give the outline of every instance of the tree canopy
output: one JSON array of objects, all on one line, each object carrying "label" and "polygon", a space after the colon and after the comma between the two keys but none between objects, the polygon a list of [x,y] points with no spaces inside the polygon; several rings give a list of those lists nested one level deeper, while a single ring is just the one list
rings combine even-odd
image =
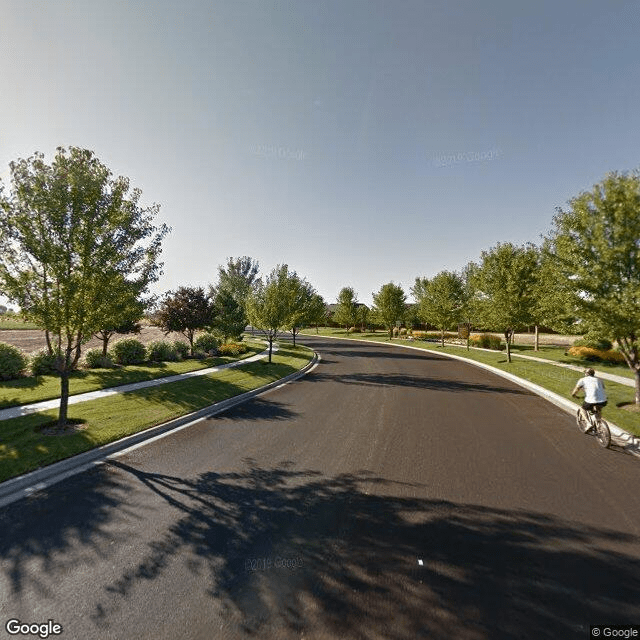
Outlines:
[{"label": "tree canopy", "polygon": [[442,342],[444,348],[444,332],[463,319],[465,299],[464,279],[457,273],[448,271],[442,271],[426,282],[425,286],[420,289],[419,312],[424,321],[434,325],[441,330]]},{"label": "tree canopy", "polygon": [[535,300],[534,288],[538,262],[538,252],[533,245],[516,246],[511,243],[498,243],[493,249],[481,253],[482,262],[474,276],[476,292],[476,305],[481,323],[486,326],[504,333],[507,346],[507,360],[511,362],[510,348],[512,335],[516,327],[532,323]]},{"label": "tree canopy", "polygon": [[635,373],[635,402],[640,405],[640,359],[639,355],[640,315],[640,172],[630,173],[610,173],[590,191],[584,192],[570,201],[568,210],[558,208],[554,221],[554,228],[549,239],[549,255],[572,304],[589,328],[597,329],[616,341],[628,365]]},{"label": "tree canopy", "polygon": [[357,312],[358,304],[356,292],[352,287],[343,287],[339,293],[337,302],[337,306],[332,319],[338,324],[345,325],[347,331],[356,324],[358,317]]},{"label": "tree canopy", "polygon": [[375,315],[380,321],[389,331],[390,339],[392,339],[393,333],[393,328],[397,322],[403,321],[406,310],[406,296],[403,290],[400,286],[391,282],[382,286],[378,292],[372,294],[374,303]]},{"label": "tree canopy", "polygon": [[82,345],[117,312],[120,302],[111,292],[114,282],[125,281],[135,299],[142,297],[159,277],[162,265],[159,261],[162,240],[169,230],[167,225],[153,226],[160,206],[140,207],[140,189],[130,190],[129,180],[124,177],[114,178],[110,170],[89,150],[73,147],[67,149],[59,147],[51,164],[47,164],[42,153],[10,163],[11,187],[9,194],[0,193],[0,293],[19,306],[23,317],[40,326],[53,341],[51,348],[57,356],[57,367],[61,377],[60,427],[66,424],[70,373],[79,360]]}]

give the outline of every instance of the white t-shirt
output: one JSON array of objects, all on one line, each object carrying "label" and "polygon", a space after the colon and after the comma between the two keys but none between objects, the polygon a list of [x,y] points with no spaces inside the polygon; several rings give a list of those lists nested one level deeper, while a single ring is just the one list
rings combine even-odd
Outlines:
[{"label": "white t-shirt", "polygon": [[586,376],[578,381],[577,388],[581,388],[584,389],[585,395],[584,401],[593,404],[607,401],[606,394],[602,380],[594,376]]}]

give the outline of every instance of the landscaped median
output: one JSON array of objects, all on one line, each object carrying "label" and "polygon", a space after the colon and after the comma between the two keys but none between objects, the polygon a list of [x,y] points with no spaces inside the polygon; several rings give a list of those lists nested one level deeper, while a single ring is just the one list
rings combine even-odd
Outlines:
[{"label": "landscaped median", "polygon": [[[459,356],[491,366],[538,385],[572,402],[571,392],[580,376],[578,372],[551,364],[547,364],[534,361],[515,359],[508,364],[505,352],[498,351],[492,352],[448,344],[443,348],[438,345],[417,340],[411,341],[396,339],[390,342],[387,335],[380,333],[346,334],[344,330],[326,329],[317,334],[314,330],[305,331],[305,335],[345,338],[377,342],[427,350],[445,355],[450,354]],[[634,388],[606,380],[606,387],[608,395],[608,404],[603,413],[605,418],[635,436],[640,436],[640,414],[627,411],[616,406],[634,402]]]},{"label": "landscaped median", "polygon": [[0,482],[13,477],[137,433],[154,426],[197,411],[216,403],[270,384],[302,369],[312,360],[314,352],[306,347],[283,344],[274,355],[271,365],[263,360],[184,381],[175,382],[69,406],[69,420],[80,423],[80,428],[66,435],[45,435],[39,429],[57,417],[57,410],[52,410],[0,422]]}]

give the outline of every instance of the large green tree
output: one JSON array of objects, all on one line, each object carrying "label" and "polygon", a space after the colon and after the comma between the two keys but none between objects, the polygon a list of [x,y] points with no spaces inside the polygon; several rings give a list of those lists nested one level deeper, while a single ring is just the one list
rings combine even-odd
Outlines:
[{"label": "large green tree", "polygon": [[549,247],[556,271],[562,277],[564,284],[571,292],[570,299],[584,323],[615,340],[629,367],[635,373],[635,403],[640,406],[640,171],[629,173],[610,173],[590,190],[570,200],[568,210],[558,208],[549,240]]},{"label": "large green tree", "polygon": [[250,324],[264,334],[269,344],[269,351],[268,360],[271,364],[272,358],[273,343],[279,333],[288,327],[291,315],[291,291],[297,278],[296,272],[290,272],[287,264],[274,268],[264,282],[260,278],[255,282],[247,298],[247,311]]},{"label": "large green tree", "polygon": [[288,326],[293,336],[293,344],[296,345],[296,336],[300,329],[305,326],[313,323],[318,316],[321,308],[325,306],[324,301],[310,284],[306,280],[301,278],[294,273],[290,275],[287,288],[287,294],[289,309]]},{"label": "large green tree", "polygon": [[475,300],[481,323],[487,327],[500,331],[504,334],[507,348],[507,360],[511,363],[511,341],[516,327],[532,324],[535,296],[534,292],[538,265],[538,252],[533,245],[516,246],[510,243],[498,243],[493,249],[481,253],[482,262],[474,276],[475,286],[477,292]]},{"label": "large green tree", "polygon": [[375,315],[388,330],[390,339],[393,337],[393,328],[397,322],[401,322],[404,318],[406,310],[406,296],[403,290],[400,286],[391,282],[382,286],[378,292],[372,294],[374,303]]},{"label": "large green tree", "polygon": [[66,425],[70,374],[81,356],[81,347],[117,310],[119,300],[109,296],[113,282],[124,278],[138,298],[147,293],[149,284],[157,280],[161,271],[159,260],[162,239],[169,229],[165,225],[154,227],[158,204],[145,208],[139,205],[141,190],[131,188],[126,177],[114,178],[110,170],[89,150],[71,147],[59,148],[51,164],[47,164],[42,153],[10,163],[11,187],[7,196],[0,192],[0,293],[20,307],[23,317],[40,326],[50,337],[61,380],[61,392],[58,425]]},{"label": "large green tree", "polygon": [[252,288],[258,277],[259,266],[259,262],[247,256],[237,258],[229,257],[225,265],[218,266],[218,281],[215,287],[210,287],[210,298],[215,298],[217,292],[225,291],[231,294],[242,309],[244,314],[244,327],[247,323],[246,306],[247,298]]},{"label": "large green tree", "polygon": [[358,317],[357,311],[358,305],[357,296],[355,290],[351,287],[343,287],[338,294],[337,307],[334,313],[332,320],[340,325],[344,325],[348,331],[356,324]]},{"label": "large green tree", "polygon": [[193,355],[195,333],[212,325],[213,310],[210,300],[202,287],[180,287],[174,292],[168,292],[160,303],[157,311],[154,315],[154,322],[166,334],[173,332],[178,332],[185,336],[189,342],[191,355]]},{"label": "large green tree", "polygon": [[433,324],[441,330],[441,343],[444,348],[444,334],[446,329],[451,329],[453,325],[462,320],[465,302],[463,278],[458,273],[447,271],[442,271],[428,281],[424,289],[423,296],[419,301],[420,316],[428,323]]},{"label": "large green tree", "polygon": [[240,337],[245,329],[247,320],[245,308],[228,289],[223,287],[212,291],[211,299],[211,309],[210,330],[224,342],[230,339],[236,339]]}]

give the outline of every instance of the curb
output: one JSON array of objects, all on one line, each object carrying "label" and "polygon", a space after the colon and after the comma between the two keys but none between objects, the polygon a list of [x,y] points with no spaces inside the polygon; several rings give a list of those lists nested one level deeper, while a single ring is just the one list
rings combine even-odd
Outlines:
[{"label": "curb", "polygon": [[219,402],[199,410],[91,450],[51,464],[0,483],[0,508],[99,464],[109,457],[123,453],[128,449],[137,447],[164,436],[234,407],[262,394],[301,378],[317,365],[321,358],[315,350],[312,360],[300,370],[258,388]]},{"label": "curb", "polygon": [[[559,395],[536,384],[489,365],[457,355],[445,353],[438,351],[405,345],[389,343],[389,346],[415,350],[423,352],[432,353],[471,364],[489,371],[511,381],[545,399],[575,417],[579,405],[572,402]],[[640,457],[640,438],[626,431],[617,425],[607,420],[612,436],[612,442],[634,456]],[[323,338],[353,341],[362,343],[367,342],[375,344],[387,344],[378,342],[333,336],[317,336]],[[308,338],[314,335],[305,334]]]}]

